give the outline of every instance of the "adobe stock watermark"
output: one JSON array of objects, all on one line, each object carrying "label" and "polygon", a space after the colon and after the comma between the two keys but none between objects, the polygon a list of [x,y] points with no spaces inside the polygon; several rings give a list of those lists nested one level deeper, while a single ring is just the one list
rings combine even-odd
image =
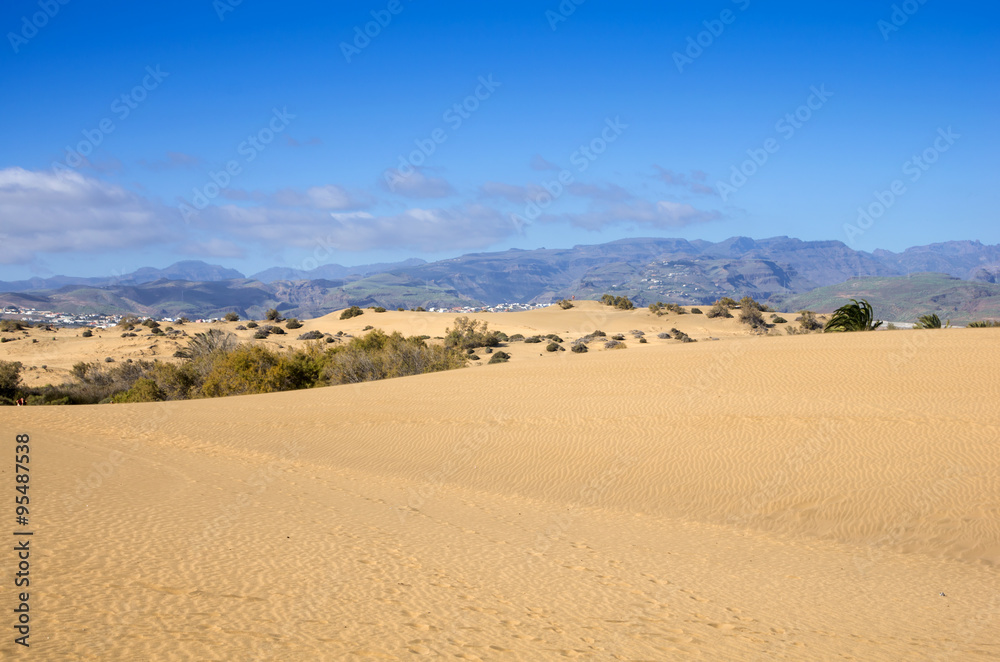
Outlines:
[{"label": "adobe stock watermark", "polygon": [[[567,186],[575,182],[574,173],[565,167],[554,180],[543,182],[540,187],[546,190],[533,199],[527,199],[523,215],[511,213],[512,222],[518,231],[538,218],[544,210],[563,195]],[[607,118],[599,136],[580,146],[570,155],[569,159],[579,174],[585,172],[622,134],[629,125],[622,122],[619,115],[613,119]]]},{"label": "adobe stock watermark", "polygon": [[57,15],[62,7],[68,4],[71,0],[39,0],[38,5],[42,11],[35,12],[30,16],[22,16],[20,30],[16,33],[12,31],[7,33],[7,37],[15,54],[19,53],[21,48],[37,35],[41,29],[48,25],[49,21]]},{"label": "adobe stock watermark", "polygon": [[[210,181],[192,190],[192,201],[182,200],[178,207],[186,223],[190,223],[197,211],[202,211],[232,182],[233,178],[242,173],[243,167],[239,159],[234,158],[227,161],[221,170],[209,173]],[[277,135],[284,131],[296,116],[288,112],[286,107],[281,110],[273,108],[271,117],[265,126],[253,134],[247,136],[236,148],[237,154],[243,157],[243,163],[250,164],[271,144]]]},{"label": "adobe stock watermark", "polygon": [[[391,191],[395,191],[397,186],[414,173],[416,168],[420,167],[437,151],[438,147],[448,140],[450,134],[443,128],[439,127],[430,132],[429,137],[414,139],[415,148],[406,155],[399,154],[397,167],[386,169],[383,174],[384,180]],[[444,111],[441,118],[453,132],[458,130],[503,83],[494,80],[492,73],[486,76],[479,76],[477,85],[471,93]]]},{"label": "adobe stock watermark", "polygon": [[[77,168],[86,162],[87,157],[102,144],[106,136],[114,132],[117,127],[112,117],[105,117],[98,122],[95,128],[81,130],[84,138],[74,146],[66,145],[63,162],[56,162],[52,164],[53,169],[64,168]],[[145,67],[146,74],[139,83],[126,93],[122,93],[111,102],[110,110],[120,121],[124,121],[143,102],[148,98],[149,93],[155,90],[170,73],[162,71],[158,63],[154,68],[150,66]]]},{"label": "adobe stock watermark", "polygon": [[899,31],[901,27],[907,23],[911,16],[917,13],[921,6],[926,4],[927,0],[904,0],[904,2],[892,5],[892,11],[888,20],[880,19],[876,25],[883,37],[884,41],[888,41],[891,33]]},{"label": "adobe stock watermark", "polygon": [[565,22],[576,10],[580,6],[587,0],[561,0],[555,11],[547,9],[544,15],[549,24],[551,30],[556,31],[558,27],[559,23]]},{"label": "adobe stock watermark", "polygon": [[241,4],[243,0],[213,0],[212,6],[221,22],[224,22],[226,14],[236,10],[234,9]]},{"label": "adobe stock watermark", "polygon": [[[716,189],[724,203],[748,182],[768,161],[771,155],[779,151],[781,145],[777,139],[772,137],[765,140],[761,147],[746,149],[748,159],[742,162],[739,166],[733,165],[728,181],[716,181]],[[810,87],[811,93],[803,104],[777,121],[773,129],[787,142],[812,118],[814,113],[822,108],[833,94],[825,88],[825,84],[820,84],[819,89],[815,85]]]},{"label": "adobe stock watermark", "polygon": [[352,58],[358,55],[371,44],[373,40],[381,34],[382,30],[390,25],[394,17],[400,14],[405,7],[401,0],[390,0],[384,9],[370,11],[373,20],[354,27],[354,37],[351,43],[341,41],[339,46],[348,64],[352,63]]},{"label": "adobe stock watermark", "polygon": [[[728,8],[721,11],[718,18],[702,21],[705,29],[692,36],[687,37],[687,45],[683,52],[675,51],[672,56],[673,61],[679,72],[683,73],[686,66],[691,64],[697,59],[709,48],[714,44],[716,39],[722,35],[727,26],[735,22],[737,15],[733,10]],[[739,7],[740,11],[744,11],[750,6],[750,0],[730,0]]]},{"label": "adobe stock watermark", "polygon": [[[867,205],[858,207],[858,217],[854,224],[846,223],[843,227],[849,243],[854,244],[857,238],[869,230],[908,190],[904,179],[894,179],[887,188],[873,193],[874,201]],[[939,160],[941,154],[949,150],[961,135],[955,134],[950,126],[946,129],[938,128],[936,137],[931,145],[918,154],[914,155],[901,165],[902,173],[913,184]]]}]

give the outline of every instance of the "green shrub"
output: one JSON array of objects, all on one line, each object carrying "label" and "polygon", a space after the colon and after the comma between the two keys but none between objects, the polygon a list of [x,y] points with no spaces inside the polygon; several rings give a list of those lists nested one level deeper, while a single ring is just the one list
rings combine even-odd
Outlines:
[{"label": "green shrub", "polygon": [[822,328],[822,326],[812,311],[803,310],[795,320],[800,323],[801,331],[808,332]]},{"label": "green shrub", "polygon": [[600,302],[606,305],[612,306],[619,309],[626,310],[634,309],[634,303],[627,297],[619,296],[615,296],[608,294],[606,294],[601,297]]},{"label": "green shrub", "polygon": [[733,317],[729,310],[730,306],[725,301],[733,301],[727,298],[723,298],[715,302],[710,310],[706,313],[706,317],[711,318],[715,318],[719,317],[726,318],[731,318]]},{"label": "green shrub", "polygon": [[257,322],[253,321],[249,321],[246,325],[247,330],[248,329],[253,329],[258,327],[258,326]]},{"label": "green shrub", "polygon": [[474,353],[470,355],[469,354],[468,359],[474,361],[480,361],[480,357],[476,354]]},{"label": "green shrub", "polygon": [[291,374],[288,366],[279,355],[260,345],[241,345],[234,350],[216,358],[201,388],[201,394],[207,397],[217,397],[288,390]]},{"label": "green shrub", "polygon": [[414,309],[415,312],[426,312],[425,308],[421,306],[419,306]]},{"label": "green shrub", "polygon": [[10,332],[19,331],[24,329],[24,327],[20,321],[16,320],[5,319],[0,321],[0,332]]},{"label": "green shrub", "polygon": [[557,343],[561,343],[565,341],[562,338],[555,334],[549,334],[545,336],[545,339],[547,339]]},{"label": "green shrub", "polygon": [[466,316],[455,318],[455,326],[446,330],[444,344],[446,348],[453,348],[464,349],[484,347],[497,347],[500,343],[500,338],[496,332],[489,332],[487,322],[479,320],[471,320]]},{"label": "green shrub", "polygon": [[556,342],[550,342],[546,347],[546,351],[551,352],[561,351],[565,351],[565,348]]},{"label": "green shrub", "polygon": [[972,322],[968,324],[968,328],[981,328],[1000,327],[1000,321],[994,321],[988,320],[986,321],[980,321]]},{"label": "green shrub", "polygon": [[575,344],[571,347],[571,351],[575,353],[585,353],[589,351],[589,350],[586,344],[581,342]]},{"label": "green shrub", "polygon": [[694,307],[690,310],[691,314],[703,314],[702,310],[700,308]]},{"label": "green shrub", "polygon": [[374,326],[370,325],[366,325],[362,330],[363,331],[368,331],[374,329]]},{"label": "green shrub", "polygon": [[11,398],[15,398],[21,383],[21,372],[24,364],[17,362],[0,361],[0,396]]},{"label": "green shrub", "polygon": [[154,330],[160,327],[159,323],[151,318],[147,318],[140,324]]},{"label": "green shrub", "polygon": [[510,360],[510,355],[503,351],[496,351],[492,356],[488,364],[493,364],[506,362]]},{"label": "green shrub", "polygon": [[881,325],[883,321],[876,321],[872,307],[866,300],[851,299],[851,303],[845,305],[837,309],[824,327],[824,332],[840,332],[873,331]]},{"label": "green shrub", "polygon": [[760,304],[749,296],[744,296],[740,301],[740,312],[739,321],[750,326],[753,330],[759,330],[768,328],[760,309]]},{"label": "green shrub", "polygon": [[312,330],[302,334],[298,336],[297,340],[315,340],[323,338],[323,333],[317,330]]},{"label": "green shrub", "polygon": [[111,401],[115,403],[135,403],[161,401],[167,398],[157,383],[152,379],[143,377],[137,380],[129,390],[121,392],[111,397]]},{"label": "green shrub", "polygon": [[279,321],[280,315],[279,310],[272,308],[265,312],[265,319],[269,321]]},{"label": "green shrub", "polygon": [[562,299],[557,302],[561,309],[570,309],[574,307],[574,305],[572,301],[566,299]]},{"label": "green shrub", "polygon": [[642,337],[638,339],[640,344],[644,344],[648,342],[647,341],[646,338]]},{"label": "green shrub", "polygon": [[373,312],[378,313],[383,313],[387,312],[385,308],[381,306],[377,306],[373,308]]},{"label": "green shrub", "polygon": [[360,307],[356,306],[352,306],[341,312],[340,319],[343,320],[349,319],[358,316],[362,315],[364,312]]},{"label": "green shrub", "polygon": [[302,323],[296,318],[289,318],[286,323],[286,329],[297,329],[302,327]]},{"label": "green shrub", "polygon": [[269,329],[273,327],[266,326],[262,327],[255,332],[253,336],[254,339],[266,339],[270,334]]},{"label": "green shrub", "polygon": [[190,319],[186,317],[183,316],[178,318],[175,321],[176,324],[181,325],[188,323],[190,323]]},{"label": "green shrub", "polygon": [[605,349],[626,349],[626,343],[616,340],[610,340],[605,343],[604,346]]},{"label": "green shrub", "polygon": [[786,319],[780,316],[774,315],[776,316],[772,316],[772,320],[771,321],[776,324],[782,324],[787,323]]},{"label": "green shrub", "polygon": [[379,330],[375,330],[362,337],[352,339],[346,346],[333,349],[323,373],[326,380],[333,384],[343,384],[412,375],[456,368],[465,365],[466,356],[456,350],[437,345],[430,346],[416,337],[405,338],[398,332],[388,335]]},{"label": "green shrub", "polygon": [[533,336],[525,338],[524,341],[526,343],[539,343],[543,342],[541,337],[536,335],[537,336]]},{"label": "green shrub", "polygon": [[230,311],[225,314],[223,319],[228,322],[235,322],[240,320],[239,315],[235,312]]},{"label": "green shrub", "polygon": [[616,334],[612,336],[612,339],[618,341],[624,341],[625,339],[624,335],[622,334]]},{"label": "green shrub", "polygon": [[91,337],[93,336],[93,332],[89,329],[85,329],[82,333],[82,337]]}]

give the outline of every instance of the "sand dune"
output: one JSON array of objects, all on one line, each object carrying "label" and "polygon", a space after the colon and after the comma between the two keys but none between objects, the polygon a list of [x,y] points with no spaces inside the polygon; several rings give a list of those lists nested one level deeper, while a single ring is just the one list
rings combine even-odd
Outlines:
[{"label": "sand dune", "polygon": [[[116,406],[4,408],[4,430],[31,433],[38,574],[32,644],[39,659],[418,659],[425,657],[495,660],[588,659],[968,660],[1000,656],[1000,412],[1000,330],[987,329],[753,338],[731,320],[658,319],[641,310],[606,316],[586,309],[497,315],[490,325],[510,332],[556,332],[573,338],[597,327],[612,332],[675,326],[721,342],[655,343],[581,355],[564,352],[496,365],[344,387],[213,400]],[[392,312],[379,315],[381,326],[438,336],[453,318]],[[346,323],[323,317],[302,328],[347,329]],[[349,320],[360,331],[371,318]],[[15,653],[8,637],[0,652]]]}]

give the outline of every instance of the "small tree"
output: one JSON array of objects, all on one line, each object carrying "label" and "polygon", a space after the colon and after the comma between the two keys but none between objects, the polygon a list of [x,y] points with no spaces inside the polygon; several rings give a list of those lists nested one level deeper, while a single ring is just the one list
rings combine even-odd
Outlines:
[{"label": "small tree", "polygon": [[269,321],[279,321],[280,315],[279,310],[272,308],[265,312],[265,319]]},{"label": "small tree", "polygon": [[239,321],[240,317],[236,312],[231,311],[226,313],[223,319],[228,322],[234,322]]}]

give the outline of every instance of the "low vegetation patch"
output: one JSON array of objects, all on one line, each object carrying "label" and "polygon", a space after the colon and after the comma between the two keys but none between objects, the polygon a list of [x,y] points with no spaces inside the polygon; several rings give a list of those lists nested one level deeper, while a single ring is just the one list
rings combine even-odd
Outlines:
[{"label": "low vegetation patch", "polygon": [[570,309],[574,307],[574,305],[572,301],[566,299],[562,299],[557,302],[561,309]]},{"label": "low vegetation patch", "polygon": [[491,358],[488,362],[488,364],[492,364],[503,363],[509,361],[510,355],[503,351],[498,351],[493,354]]},{"label": "low vegetation patch", "polygon": [[352,318],[364,314],[364,312],[360,307],[356,306],[352,306],[341,312],[340,318],[342,320],[350,319]]},{"label": "low vegetation patch", "polygon": [[470,320],[466,315],[455,319],[453,328],[446,329],[444,344],[446,348],[468,349],[475,348],[500,346],[500,333],[489,331],[487,322],[479,320]]},{"label": "low vegetation patch", "polygon": [[630,310],[634,309],[634,304],[628,297],[616,296],[609,294],[605,294],[601,297],[600,302],[605,305],[611,306],[618,309],[625,310]]}]

